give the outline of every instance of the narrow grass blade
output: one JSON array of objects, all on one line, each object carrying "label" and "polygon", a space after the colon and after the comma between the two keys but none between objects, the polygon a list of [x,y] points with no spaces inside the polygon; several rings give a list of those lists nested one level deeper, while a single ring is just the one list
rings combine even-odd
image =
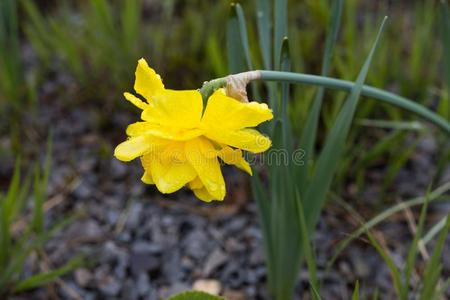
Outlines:
[{"label": "narrow grass blade", "polygon": [[[292,133],[290,121],[288,114],[288,108],[290,96],[290,90],[289,83],[281,83],[281,101],[280,106],[282,107],[276,109],[273,114],[277,115],[280,111],[280,116],[283,121],[283,131],[284,149],[291,153],[293,150],[294,142],[292,137]],[[282,71],[290,71],[291,67],[291,61],[289,47],[289,42],[287,38],[284,38],[282,46],[280,66]]]},{"label": "narrow grass blade", "polygon": [[309,234],[302,202],[300,195],[297,191],[296,203],[297,205],[299,223],[300,223],[299,233],[301,234],[302,240],[301,238],[302,247],[307,265],[309,273],[309,278],[311,289],[311,293],[315,300],[319,300],[321,298],[317,296],[319,289],[319,283],[317,277],[317,270],[316,259],[312,250],[310,242]]},{"label": "narrow grass blade", "polygon": [[247,64],[247,69],[249,70],[253,70],[253,66],[250,52],[249,45],[247,30],[246,22],[243,10],[240,4],[236,3],[234,7],[236,11],[236,15],[238,20],[239,28],[239,34],[242,44],[242,49],[244,53],[246,62]]},{"label": "narrow grass blade", "polygon": [[425,203],[425,201],[430,201],[428,202],[436,201],[442,196],[446,194],[450,189],[450,182],[442,185],[434,190],[427,195],[429,196],[418,197],[405,201],[393,206],[374,217],[354,232],[347,238],[337,244],[335,253],[331,259],[328,264],[328,268],[332,265],[343,250],[354,240],[381,222],[385,220],[396,213],[408,208]]},{"label": "narrow grass blade", "polygon": [[366,233],[371,243],[375,248],[377,251],[381,256],[390,270],[393,282],[393,284],[398,296],[400,296],[402,288],[400,271],[399,270],[392,259],[389,255],[383,248],[372,234],[368,231],[366,231]]},{"label": "narrow grass blade", "polygon": [[31,224],[32,227],[37,234],[43,233],[44,229],[44,212],[43,208],[45,193],[45,187],[44,187],[39,168],[36,169],[34,180],[34,189],[33,198],[34,202],[33,213],[33,218]]},{"label": "narrow grass blade", "polygon": [[419,242],[425,245],[431,241],[440,231],[444,228],[447,221],[447,216],[443,218],[430,229]]},{"label": "narrow grass blade", "polygon": [[82,257],[75,257],[63,266],[54,270],[47,272],[38,274],[30,277],[18,283],[14,288],[14,292],[22,292],[34,288],[41,286],[57,279],[61,276],[73,270],[82,264]]},{"label": "narrow grass blade", "polygon": [[358,103],[359,98],[361,94],[364,82],[366,77],[381,35],[386,19],[386,17],[383,21],[373,46],[359,74],[355,85],[335,121],[334,126],[328,135],[327,140],[317,162],[314,175],[311,180],[311,184],[308,187],[305,194],[305,211],[308,212],[308,224],[310,231],[315,226],[320,214],[321,209],[324,203],[341,155],[344,149],[346,140]]},{"label": "narrow grass blade", "polygon": [[128,50],[127,53],[133,57],[129,57],[130,60],[135,59],[136,51],[136,46],[139,39],[140,15],[140,0],[129,0],[127,1],[123,1],[122,13],[121,18],[121,23],[123,42],[124,47]]},{"label": "narrow grass blade", "polygon": [[420,122],[416,121],[397,121],[381,120],[365,119],[361,119],[356,122],[357,125],[370,127],[387,129],[400,130],[421,131],[426,130],[426,127],[421,124]]},{"label": "narrow grass blade", "polygon": [[243,49],[242,40],[240,36],[240,31],[238,18],[235,7],[236,4],[232,3],[231,5],[229,17],[227,23],[226,40],[229,71],[231,73],[237,73],[242,72],[246,70],[246,65],[245,56],[242,49]]},{"label": "narrow grass blade", "polygon": [[447,82],[447,86],[449,90],[450,88],[450,55],[447,53],[450,53],[450,9],[448,1],[441,1],[442,5],[442,15],[441,19],[442,25],[442,39],[444,51],[443,60],[444,58],[444,69],[445,75]]},{"label": "narrow grass blade", "polygon": [[12,218],[15,212],[15,208],[17,197],[19,193],[20,183],[20,160],[17,159],[14,172],[6,196],[0,196],[0,268],[4,269],[8,263],[9,255],[11,250],[12,244],[11,234],[10,230],[13,219]]},{"label": "narrow grass blade", "polygon": [[[300,145],[305,152],[305,165],[298,169],[298,183],[302,192],[304,191],[307,184],[307,178],[310,160],[314,159],[314,145],[316,140],[317,130],[325,89],[323,87],[319,87],[316,94],[304,128],[301,134]],[[332,7],[332,15],[325,46],[325,50],[322,63],[321,76],[327,76],[329,72],[332,56],[336,43],[341,21],[343,0],[334,0]]]},{"label": "narrow grass blade", "polygon": [[264,68],[268,70],[271,69],[272,64],[271,62],[272,48],[271,39],[272,41],[271,34],[271,5],[270,0],[256,0],[257,20],[258,31],[260,47],[262,55]]},{"label": "narrow grass blade", "polygon": [[[264,187],[258,174],[254,174],[251,179],[252,181],[252,189],[255,200],[258,207],[259,218],[261,225],[263,236],[264,249],[266,260],[268,277],[271,279],[275,277],[273,261],[275,260],[273,246],[275,245],[272,240],[273,238],[271,234],[271,210],[272,210],[270,201],[267,190]],[[273,288],[272,283],[269,279],[269,290],[274,291],[274,286]]]},{"label": "narrow grass blade", "polygon": [[288,25],[287,4],[287,0],[274,0],[274,56],[275,68],[276,70],[280,69],[280,60],[282,48],[283,40],[288,34]]},{"label": "narrow grass blade", "polygon": [[408,299],[409,289],[409,284],[411,277],[413,271],[416,263],[417,254],[419,245],[419,241],[422,234],[425,222],[427,211],[429,199],[427,197],[429,193],[427,191],[426,200],[421,211],[419,219],[419,223],[417,227],[417,230],[415,234],[407,255],[406,264],[404,272],[404,276],[402,288],[401,293],[401,299]]},{"label": "narrow grass blade", "polygon": [[[246,22],[243,10],[240,4],[236,3],[234,6],[235,9],[239,27],[239,34],[241,41],[242,49],[240,50],[244,53],[247,66],[247,70],[253,70],[253,65],[250,50],[248,37],[247,30]],[[253,97],[260,100],[259,93],[257,89],[256,82],[252,82],[251,85]]]},{"label": "narrow grass blade", "polygon": [[352,300],[357,300],[361,299],[359,297],[359,281],[356,281],[355,287],[352,295]]},{"label": "narrow grass blade", "polygon": [[444,247],[446,238],[450,230],[450,218],[448,215],[447,218],[446,223],[443,229],[440,233],[431,257],[425,269],[424,276],[423,284],[423,288],[420,295],[421,300],[431,299],[433,294],[436,292],[437,284],[442,270],[442,266],[440,265],[439,260],[442,254]]}]

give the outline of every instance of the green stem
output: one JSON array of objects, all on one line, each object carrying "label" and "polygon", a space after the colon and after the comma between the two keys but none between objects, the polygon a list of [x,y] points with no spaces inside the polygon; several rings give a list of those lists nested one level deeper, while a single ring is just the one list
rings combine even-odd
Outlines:
[{"label": "green stem", "polygon": [[[413,101],[381,89],[375,88],[370,86],[364,85],[362,91],[362,95],[382,101],[396,106],[416,114],[421,117],[433,123],[450,135],[450,123],[440,116],[421,105]],[[350,91],[353,87],[355,83],[350,81],[336,79],[322,76],[310,75],[298,73],[271,71],[261,71],[261,79],[267,81],[279,81],[295,83],[299,83],[322,86],[326,88]]]},{"label": "green stem", "polygon": [[[450,122],[423,106],[411,100],[386,91],[384,90],[365,85],[362,87],[362,95],[388,103],[413,113],[434,124],[450,135]],[[261,80],[268,81],[287,82],[321,86],[326,88],[350,91],[353,87],[355,83],[350,81],[321,76],[290,72],[272,71],[260,70],[259,72],[261,76]],[[227,83],[226,77],[207,81],[200,90],[204,100],[204,104],[206,104],[207,99],[216,88],[224,87]],[[245,76],[246,72],[233,75],[234,76]]]},{"label": "green stem", "polygon": [[208,99],[210,95],[212,95],[214,91],[220,88],[225,86],[227,83],[227,79],[228,78],[224,77],[222,78],[214,79],[210,81],[204,82],[204,83],[201,89],[199,90],[203,100],[203,104],[204,110],[206,107],[207,99]]}]

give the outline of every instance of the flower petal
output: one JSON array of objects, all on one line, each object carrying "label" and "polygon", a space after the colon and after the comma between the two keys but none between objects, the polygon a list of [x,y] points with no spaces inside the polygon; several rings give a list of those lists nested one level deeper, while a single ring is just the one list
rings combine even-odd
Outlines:
[{"label": "flower petal", "polygon": [[189,183],[189,188],[192,189],[200,189],[204,187],[202,182],[198,176],[195,179]]},{"label": "flower petal", "polygon": [[144,102],[135,96],[131,94],[126,92],[125,94],[124,92],[124,96],[126,99],[127,100],[137,107],[143,110],[147,108],[148,106],[148,104]]},{"label": "flower petal", "polygon": [[243,129],[235,131],[223,131],[219,130],[209,130],[205,135],[212,140],[237,148],[255,153],[259,153],[267,150],[271,145],[271,140],[267,137],[263,135],[256,130],[252,129]]},{"label": "flower petal", "polygon": [[184,143],[173,143],[162,152],[158,153],[153,152],[153,153],[146,155],[141,159],[145,170],[150,170],[153,182],[155,183],[159,191],[163,193],[172,193],[180,189],[189,182],[195,179],[197,175],[195,170],[186,159],[184,152]]},{"label": "flower petal", "polygon": [[250,166],[243,156],[242,150],[238,149],[233,149],[230,147],[225,146],[227,147],[222,148],[218,153],[218,155],[226,164],[233,165],[246,172],[250,175],[252,175],[252,171]]},{"label": "flower petal", "polygon": [[[192,189],[192,190],[197,198],[201,200],[206,202],[210,202],[214,200],[218,200],[212,195],[211,195],[205,187],[198,189]],[[220,200],[222,200],[221,198]]]},{"label": "flower petal", "polygon": [[146,170],[141,178],[141,181],[147,184],[151,184],[149,185],[155,184],[153,180],[153,178],[151,174],[151,171],[150,170]]},{"label": "flower petal", "polygon": [[235,130],[250,127],[254,127],[263,122],[273,118],[272,112],[265,103],[259,103],[255,102],[245,103],[239,101],[233,98],[227,96],[221,91],[219,90],[209,97],[208,102],[202,121],[202,126],[206,128],[220,128],[223,130]]},{"label": "flower petal", "polygon": [[141,58],[138,62],[135,74],[136,79],[135,80],[134,88],[136,92],[144,97],[149,103],[152,96],[164,90],[164,86],[162,82],[161,78],[153,69],[149,67],[145,59]]},{"label": "flower petal", "polygon": [[115,149],[114,156],[118,159],[122,161],[130,161],[150,151],[152,147],[151,136],[136,136],[138,137],[133,137],[122,143],[118,145]]},{"label": "flower petal", "polygon": [[171,90],[167,90],[152,97],[152,101],[147,109],[142,112],[142,119],[151,123],[157,124],[170,127],[182,128],[186,128],[190,129],[194,128],[198,128],[202,112],[202,98],[200,93],[196,90],[186,90],[180,91]]},{"label": "flower petal", "polygon": [[201,181],[210,195],[217,200],[223,200],[226,192],[225,188],[225,184],[217,157],[217,150],[215,150],[213,146],[207,139],[201,138],[197,138],[186,142],[186,158],[195,169]]},{"label": "flower petal", "polygon": [[127,128],[126,132],[128,136],[135,136],[139,135],[148,134],[161,138],[171,140],[183,141],[191,139],[199,136],[203,134],[203,131],[199,129],[187,129],[164,126],[148,122],[138,122],[136,123],[130,124]]}]

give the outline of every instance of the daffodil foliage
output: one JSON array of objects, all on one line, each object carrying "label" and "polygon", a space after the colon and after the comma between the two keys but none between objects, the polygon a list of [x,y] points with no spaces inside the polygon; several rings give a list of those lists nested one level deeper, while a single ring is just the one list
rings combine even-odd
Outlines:
[{"label": "daffodil foliage", "polygon": [[253,171],[243,155],[243,151],[258,153],[265,151],[271,146],[271,140],[252,128],[263,122],[273,118],[272,112],[266,104],[254,102],[244,103],[228,96],[223,89],[216,90],[208,99],[204,109],[201,93],[197,90],[176,90],[166,89],[160,76],[150,67],[144,59],[140,59],[137,66],[134,89],[143,99],[129,93],[124,94],[125,98],[142,111],[141,117],[142,121],[129,125],[126,131],[129,138],[115,148],[115,157],[122,161],[130,161],[140,157],[144,171],[142,182],[149,184],[154,184],[161,193],[172,193],[186,186],[190,188],[199,199],[206,201],[223,200],[226,193],[225,183],[221,169],[221,162],[235,166],[251,175]]}]

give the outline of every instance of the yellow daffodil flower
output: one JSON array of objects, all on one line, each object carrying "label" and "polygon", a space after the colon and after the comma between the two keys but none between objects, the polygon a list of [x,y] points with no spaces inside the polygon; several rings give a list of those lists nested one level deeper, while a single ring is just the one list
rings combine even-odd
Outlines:
[{"label": "yellow daffodil flower", "polygon": [[266,104],[254,102],[244,103],[227,96],[222,88],[216,91],[209,97],[203,114],[203,101],[199,90],[171,90],[165,88],[160,76],[150,67],[144,59],[140,59],[136,70],[135,91],[147,101],[143,100],[129,93],[124,94],[126,99],[142,110],[141,118],[143,121],[129,125],[126,131],[129,139],[117,146],[114,154],[117,159],[128,162],[140,156],[144,171],[142,182],[155,185],[161,193],[172,193],[187,185],[198,198],[204,201],[223,200],[226,193],[225,183],[220,166],[219,159],[227,164],[234,165],[252,175],[252,169],[243,156],[242,150],[257,153],[265,151],[271,146],[271,140],[252,128],[263,122],[273,118],[272,112]]}]

